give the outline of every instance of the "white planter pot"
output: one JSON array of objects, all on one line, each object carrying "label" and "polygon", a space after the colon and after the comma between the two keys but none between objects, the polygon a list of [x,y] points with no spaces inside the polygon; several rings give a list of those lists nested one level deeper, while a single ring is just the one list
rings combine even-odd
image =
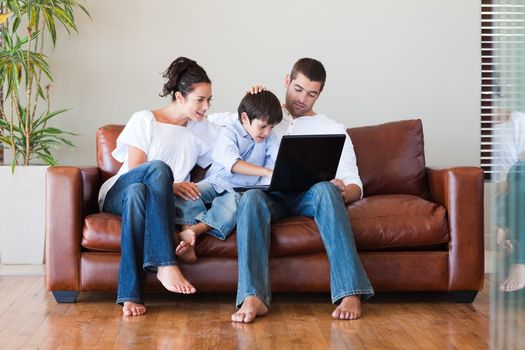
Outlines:
[{"label": "white planter pot", "polygon": [[47,166],[17,166],[13,175],[10,166],[0,166],[0,261],[4,264],[42,264],[44,260],[45,226],[45,183]]}]

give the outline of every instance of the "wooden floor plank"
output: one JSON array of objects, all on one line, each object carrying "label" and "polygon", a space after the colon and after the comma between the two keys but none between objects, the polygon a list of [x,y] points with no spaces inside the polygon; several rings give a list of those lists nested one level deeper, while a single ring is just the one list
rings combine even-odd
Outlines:
[{"label": "wooden floor plank", "polygon": [[[327,293],[313,294],[275,294],[270,314],[249,325],[232,323],[229,318],[234,311],[234,293],[185,296],[170,294],[147,294],[148,314],[135,318],[122,317],[120,306],[115,304],[115,295],[108,293],[81,293],[77,304],[57,304],[51,294],[45,290],[44,276],[0,276],[0,349],[249,349],[480,349],[495,348],[525,349],[525,308],[522,294],[498,294],[491,299],[489,292],[498,293],[488,277],[486,287],[473,304],[455,304],[444,294],[413,293],[409,294],[380,294],[363,304],[363,317],[356,321],[331,320],[331,313],[334,308]],[[490,300],[498,304],[491,308]]]}]

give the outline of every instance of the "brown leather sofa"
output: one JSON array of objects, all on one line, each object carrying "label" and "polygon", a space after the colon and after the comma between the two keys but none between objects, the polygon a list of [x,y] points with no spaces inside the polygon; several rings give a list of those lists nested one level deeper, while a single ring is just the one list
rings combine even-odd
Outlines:
[{"label": "brown leather sofa", "polygon": [[[422,124],[420,120],[407,120],[380,125],[347,129],[354,144],[357,161],[364,187],[364,198],[348,207],[348,214],[352,225],[359,254],[376,292],[411,291],[435,291],[450,292],[457,302],[472,302],[483,285],[484,270],[483,217],[483,173],[479,167],[425,168]],[[97,195],[101,183],[117,171],[119,165],[110,155],[123,125],[108,125],[99,129],[97,135],[97,167],[77,167],[61,166],[49,168],[47,176],[46,232],[47,236],[47,286],[58,302],[75,302],[79,292],[116,292],[120,252],[120,216],[97,212]],[[272,290],[285,292],[329,292],[329,264],[319,235],[313,220],[303,217],[293,217],[276,222],[272,227],[272,241],[270,267]],[[195,246],[199,259],[195,264],[179,264],[185,275],[201,292],[235,292],[237,285],[236,235],[232,234],[225,242],[203,234]],[[153,274],[147,274],[146,289],[150,291],[163,289]]]}]

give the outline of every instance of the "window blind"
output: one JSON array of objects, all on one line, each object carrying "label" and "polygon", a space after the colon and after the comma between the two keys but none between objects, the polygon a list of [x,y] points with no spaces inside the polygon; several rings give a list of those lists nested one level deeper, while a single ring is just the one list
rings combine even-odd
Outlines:
[{"label": "window blind", "polygon": [[505,161],[502,162],[501,148],[506,146],[509,140],[515,140],[520,133],[525,131],[516,129],[515,117],[521,115],[517,112],[525,112],[525,2],[521,1],[499,0],[481,0],[481,133],[481,146],[480,163],[485,172],[486,179],[497,179],[505,170]]}]

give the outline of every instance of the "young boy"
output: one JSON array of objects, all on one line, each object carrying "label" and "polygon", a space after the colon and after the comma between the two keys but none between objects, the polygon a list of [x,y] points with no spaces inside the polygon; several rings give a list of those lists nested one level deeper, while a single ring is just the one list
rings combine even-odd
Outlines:
[{"label": "young boy", "polygon": [[[271,177],[279,143],[277,137],[272,134],[273,127],[281,121],[283,116],[281,104],[276,96],[269,91],[264,91],[257,94],[247,94],[240,103],[238,110],[238,120],[222,129],[214,148],[212,155],[213,162],[204,180],[197,184],[200,194],[199,198],[175,198],[175,224],[182,225],[183,231],[178,234],[181,241],[176,250],[177,255],[182,259],[188,262],[194,262],[197,258],[193,248],[196,238],[201,234],[206,232],[222,240],[226,239],[235,227],[237,218],[237,205],[241,194],[234,191],[233,187],[253,186],[259,183],[262,179]],[[211,209],[206,208],[211,203]]]}]

